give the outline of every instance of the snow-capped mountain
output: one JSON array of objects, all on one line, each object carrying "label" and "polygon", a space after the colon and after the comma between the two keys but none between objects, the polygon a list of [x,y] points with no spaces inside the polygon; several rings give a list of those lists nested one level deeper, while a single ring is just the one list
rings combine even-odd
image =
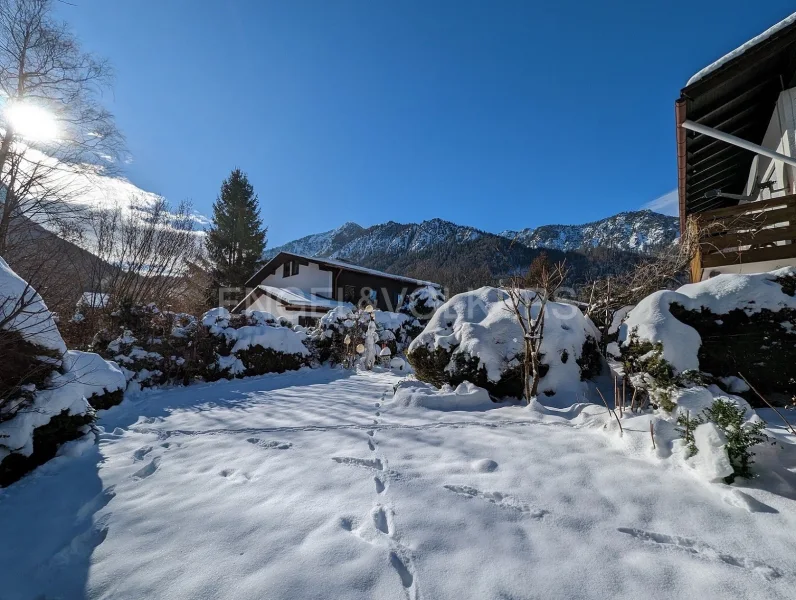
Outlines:
[{"label": "snow-capped mountain", "polygon": [[677,218],[646,210],[641,211],[624,212],[602,220],[581,225],[550,225],[516,231],[507,230],[500,234],[505,238],[514,239],[530,248],[546,248],[571,251],[592,247],[609,247],[614,249],[641,252],[650,252],[669,244],[676,238],[679,232],[679,227]]},{"label": "snow-capped mountain", "polygon": [[[401,224],[392,221],[367,228],[349,222],[334,230],[307,236],[267,251],[269,258],[282,251],[305,255],[338,258],[364,263],[371,257],[378,255],[397,255],[419,252],[440,245],[458,245],[496,235],[439,219],[418,223]],[[572,251],[600,247],[633,252],[649,252],[671,243],[678,236],[678,219],[644,210],[623,213],[598,221],[581,225],[551,225],[514,231],[503,231],[499,236],[529,248],[545,248],[564,251]]]}]

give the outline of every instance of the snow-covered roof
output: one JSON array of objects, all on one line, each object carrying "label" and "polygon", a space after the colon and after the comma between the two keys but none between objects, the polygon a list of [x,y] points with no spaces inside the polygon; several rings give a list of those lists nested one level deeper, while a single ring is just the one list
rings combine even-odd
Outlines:
[{"label": "snow-covered roof", "polygon": [[753,47],[768,39],[777,33],[796,22],[796,12],[781,21],[760,34],[701,70],[689,79],[686,85],[689,86],[704,78],[735,58],[743,54]]},{"label": "snow-covered roof", "polygon": [[309,307],[318,307],[330,310],[340,306],[344,307],[353,308],[351,304],[346,302],[342,302],[316,295],[296,288],[282,288],[271,286],[259,285],[258,288],[281,302],[292,306]]},{"label": "snow-covered roof", "polygon": [[[341,268],[352,271],[405,282],[417,285],[428,285],[436,287],[442,287],[438,283],[397,275],[360,266],[344,261],[327,258],[315,257],[302,255],[289,252],[284,252],[284,254],[308,261],[314,262],[319,264]],[[278,255],[271,260],[275,260],[280,255]],[[268,268],[267,264],[264,268]]]},{"label": "snow-covered roof", "polygon": [[106,293],[94,292],[84,292],[81,297],[78,303],[78,307],[99,308],[103,308],[107,306],[110,299],[110,295]]}]

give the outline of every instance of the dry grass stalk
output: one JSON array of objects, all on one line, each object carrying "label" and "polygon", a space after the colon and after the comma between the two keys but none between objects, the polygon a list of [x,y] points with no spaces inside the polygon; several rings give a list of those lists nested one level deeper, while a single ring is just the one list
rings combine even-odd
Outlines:
[{"label": "dry grass stalk", "polygon": [[748,380],[739,372],[740,377],[761,400],[772,409],[773,409],[786,425],[789,430],[796,436],[796,431],[787,420],[782,413],[769,402]]},{"label": "dry grass stalk", "polygon": [[604,397],[598,387],[597,391],[599,395],[604,403],[606,407],[614,416],[617,421],[618,424],[620,429],[620,435],[623,435],[623,428],[620,420],[616,412],[609,407]]}]

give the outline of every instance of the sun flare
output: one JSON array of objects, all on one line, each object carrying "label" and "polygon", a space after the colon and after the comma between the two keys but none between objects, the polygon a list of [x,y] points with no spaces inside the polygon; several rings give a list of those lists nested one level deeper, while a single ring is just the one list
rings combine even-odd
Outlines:
[{"label": "sun flare", "polygon": [[57,122],[51,113],[40,107],[33,105],[21,103],[14,103],[6,107],[5,112],[9,123],[20,136],[28,140],[42,142],[55,139],[58,132]]}]

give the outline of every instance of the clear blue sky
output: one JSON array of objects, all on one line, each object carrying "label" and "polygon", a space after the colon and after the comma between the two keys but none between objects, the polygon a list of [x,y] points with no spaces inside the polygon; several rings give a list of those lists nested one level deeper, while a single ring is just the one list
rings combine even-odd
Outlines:
[{"label": "clear blue sky", "polygon": [[131,182],[175,201],[188,198],[207,215],[222,180],[236,165],[245,170],[258,193],[272,246],[352,220],[366,226],[388,220],[417,221],[438,217],[492,231],[554,223],[579,223],[637,208],[672,190],[676,184],[673,103],[685,81],[695,72],[794,11],[793,0],[668,0],[664,2],[613,1],[315,0],[71,0],[57,8],[89,49],[110,58],[118,75],[110,105],[126,135],[134,161],[126,171]]}]

